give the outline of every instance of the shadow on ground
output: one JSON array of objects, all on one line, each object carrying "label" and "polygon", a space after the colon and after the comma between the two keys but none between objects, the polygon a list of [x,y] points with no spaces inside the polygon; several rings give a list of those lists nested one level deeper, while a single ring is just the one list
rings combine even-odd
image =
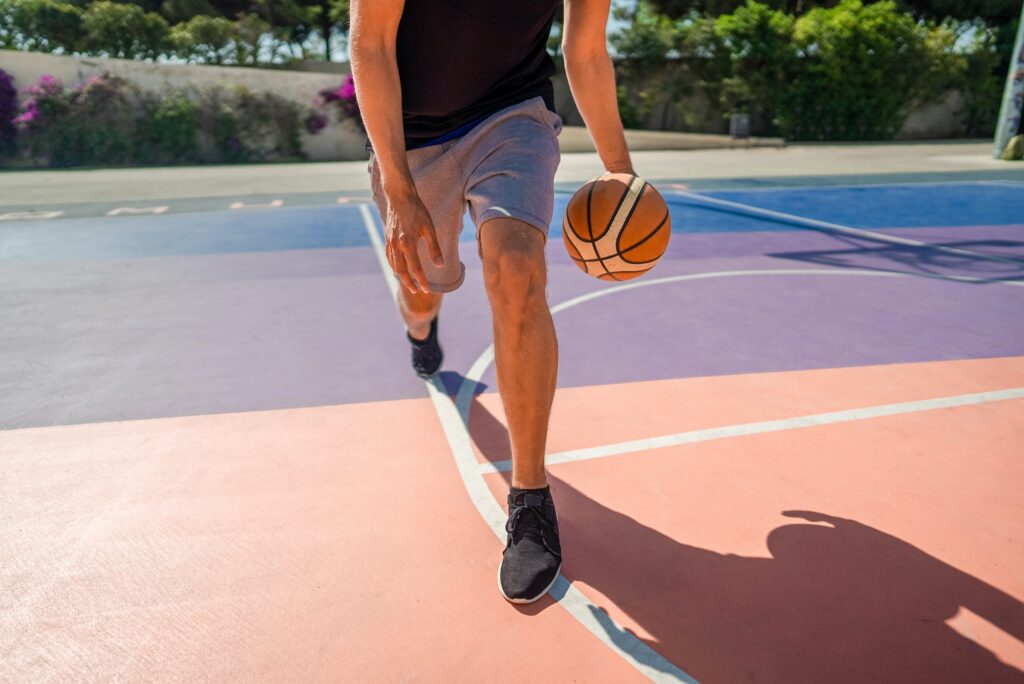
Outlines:
[{"label": "shadow on ground", "polygon": [[[570,581],[582,581],[610,598],[650,636],[641,640],[696,679],[708,682],[859,682],[866,681],[907,682],[959,681],[1024,683],[1024,674],[952,628],[947,622],[964,607],[1019,640],[1024,641],[1024,606],[1018,600],[889,534],[856,521],[819,512],[782,510],[781,514],[799,521],[775,528],[766,539],[770,557],[748,557],[719,553],[682,543],[592,499],[563,480],[549,477],[558,506],[565,556],[563,572]],[[470,433],[477,446],[491,462],[508,458],[508,435],[505,427],[478,402],[474,402]]]},{"label": "shadow on ground", "polygon": [[[856,238],[832,233],[831,238],[848,247],[830,250],[796,251],[765,254],[767,256],[832,267],[866,269],[939,278],[974,279],[980,284],[1024,279],[1024,242],[1002,239],[934,242],[925,246],[901,245],[868,238]],[[975,254],[953,253],[939,248],[962,250]]]}]

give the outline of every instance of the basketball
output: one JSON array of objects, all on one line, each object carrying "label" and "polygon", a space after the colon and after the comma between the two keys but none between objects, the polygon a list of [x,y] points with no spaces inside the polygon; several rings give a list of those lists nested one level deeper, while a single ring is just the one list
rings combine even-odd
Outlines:
[{"label": "basketball", "polygon": [[638,176],[622,173],[608,175],[585,184],[573,195],[567,207],[563,224],[563,240],[571,258],[586,274],[603,280],[622,281],[639,277],[654,267],[665,252],[671,235],[671,220],[665,200],[652,185]]}]

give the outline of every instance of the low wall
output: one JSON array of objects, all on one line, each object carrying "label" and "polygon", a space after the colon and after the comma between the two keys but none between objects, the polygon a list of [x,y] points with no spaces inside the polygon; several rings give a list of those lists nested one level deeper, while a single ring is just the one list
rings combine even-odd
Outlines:
[{"label": "low wall", "polygon": [[[169,86],[216,84],[239,84],[256,91],[268,91],[307,106],[320,89],[337,86],[348,69],[348,64],[329,64],[332,73],[313,72],[308,64],[300,71],[240,67],[155,63],[130,60],[53,55],[42,53],[0,50],[0,67],[15,77],[17,86],[21,88],[31,84],[44,74],[50,74],[60,79],[68,86],[107,71],[135,82],[146,89],[161,90]],[[644,124],[646,129],[720,134],[727,132],[727,121],[694,83],[691,94],[681,100],[665,98],[657,104]],[[940,102],[912,111],[896,138],[904,140],[937,139],[961,137],[966,133],[960,115],[964,103],[959,93],[951,91]],[[351,122],[332,122],[315,137],[302,132],[302,146],[309,159],[317,161],[366,159],[364,134]],[[582,119],[576,109],[563,70],[559,70],[554,80],[557,108],[568,125],[582,125]]]},{"label": "low wall", "polygon": [[[134,82],[144,89],[159,91],[169,87],[192,85],[242,85],[257,92],[271,92],[307,107],[322,88],[339,86],[344,73],[322,73],[241,67],[157,63],[118,59],[54,55],[32,52],[0,50],[0,68],[12,75],[19,90],[32,84],[42,75],[48,74],[58,78],[68,87],[106,71]],[[367,156],[363,149],[365,137],[352,122],[332,122],[315,136],[302,132],[302,146],[309,159],[317,161],[362,159]]]}]

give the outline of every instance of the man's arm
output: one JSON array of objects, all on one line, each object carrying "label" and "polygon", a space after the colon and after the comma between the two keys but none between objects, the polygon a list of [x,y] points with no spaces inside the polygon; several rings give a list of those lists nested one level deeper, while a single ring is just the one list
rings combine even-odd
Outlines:
[{"label": "man's arm", "polygon": [[356,92],[364,125],[371,142],[380,172],[381,184],[389,209],[386,217],[387,257],[396,275],[411,292],[429,292],[427,281],[418,257],[417,246],[419,239],[425,239],[431,257],[437,265],[441,265],[442,257],[430,216],[418,195],[407,164],[402,117],[401,90],[396,57],[396,39],[398,27],[404,8],[404,0],[353,0],[351,7],[351,61]]},{"label": "man's arm", "polygon": [[632,173],[632,166],[625,140],[618,108],[613,66],[607,51],[606,34],[610,0],[565,0],[565,17],[563,47],[565,66],[571,90],[578,108],[594,141],[598,153],[607,171]]}]

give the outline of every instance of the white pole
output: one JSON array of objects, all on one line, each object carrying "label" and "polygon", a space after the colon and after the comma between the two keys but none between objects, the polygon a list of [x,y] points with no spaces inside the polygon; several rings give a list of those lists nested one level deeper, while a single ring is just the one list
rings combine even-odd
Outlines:
[{"label": "white pole", "polygon": [[1022,4],[1021,16],[1006,81],[994,143],[993,158],[1000,158],[1008,142],[1018,131],[1024,107],[1024,4]]}]

